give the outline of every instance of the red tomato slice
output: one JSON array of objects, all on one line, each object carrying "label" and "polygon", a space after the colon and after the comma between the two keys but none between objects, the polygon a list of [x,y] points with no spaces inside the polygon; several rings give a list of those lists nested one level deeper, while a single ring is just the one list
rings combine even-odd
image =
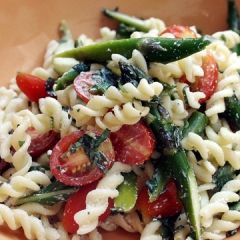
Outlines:
[{"label": "red tomato slice", "polygon": [[80,75],[75,78],[74,83],[74,88],[77,94],[83,102],[87,103],[91,97],[92,95],[89,90],[90,90],[93,85],[95,85],[95,83],[92,78],[93,72],[89,71],[90,72],[81,72]]},{"label": "red tomato slice", "polygon": [[182,212],[181,211],[183,207],[181,202],[177,195],[177,189],[174,181],[170,181],[167,185],[165,190],[158,198],[158,199],[152,202],[149,201],[149,197],[147,187],[144,187],[141,191],[138,198],[136,205],[138,210],[146,217],[167,217],[172,216],[180,212]]},{"label": "red tomato slice", "polygon": [[192,91],[200,91],[206,94],[205,98],[200,99],[199,102],[202,103],[206,102],[213,94],[215,91],[217,87],[218,81],[218,69],[217,64],[215,60],[212,55],[206,55],[208,56],[204,57],[202,67],[204,72],[204,76],[202,77],[197,77],[195,81],[190,87]]},{"label": "red tomato slice", "polygon": [[172,26],[170,26],[164,30],[161,34],[161,35],[165,33],[169,33],[173,34],[176,38],[195,38],[197,37],[195,32],[191,30],[188,26],[174,25]]},{"label": "red tomato slice", "polygon": [[[52,173],[56,179],[63,183],[67,185],[74,186],[81,186],[89,184],[101,178],[104,173],[96,166],[90,163],[88,156],[84,152],[82,148],[81,148],[76,152],[71,155],[68,151],[70,146],[80,139],[85,133],[84,131],[76,131],[66,136],[60,140],[54,148],[50,160],[50,168]],[[100,145],[99,149],[106,157],[109,161],[105,162],[105,167],[110,168],[115,159],[115,155],[112,144],[110,140],[111,139],[107,139]],[[98,132],[94,134],[99,134]]]},{"label": "red tomato slice", "polygon": [[[74,215],[81,210],[82,210],[86,208],[86,197],[89,192],[95,189],[96,189],[97,183],[95,182],[80,189],[80,190],[69,197],[65,206],[62,222],[64,227],[66,231],[73,234],[77,232],[79,226],[78,225],[74,220]],[[113,199],[112,201],[110,198],[108,207],[104,214],[100,215],[99,221],[104,222],[110,214],[111,213],[111,209],[113,206]]]},{"label": "red tomato slice", "polygon": [[30,101],[36,102],[41,98],[43,98],[47,96],[47,94],[45,86],[45,81],[35,76],[29,74],[23,73],[18,73],[16,78],[16,82],[21,91],[28,97]]},{"label": "red tomato slice", "polygon": [[27,132],[31,137],[31,143],[28,149],[28,153],[33,157],[36,158],[54,147],[60,139],[60,134],[52,130],[46,133],[42,134],[38,134],[36,130],[33,128],[29,128],[27,131]]},{"label": "red tomato slice", "polygon": [[149,159],[155,147],[155,139],[153,134],[149,128],[142,123],[138,123],[133,125],[124,125],[121,129],[116,132],[112,133],[110,137],[115,150],[116,160],[125,163],[132,165],[138,165],[142,164]]}]

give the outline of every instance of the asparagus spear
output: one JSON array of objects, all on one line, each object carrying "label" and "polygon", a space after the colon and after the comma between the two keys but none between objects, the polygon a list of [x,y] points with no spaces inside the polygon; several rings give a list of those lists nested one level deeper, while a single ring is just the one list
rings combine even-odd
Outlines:
[{"label": "asparagus spear", "polygon": [[116,10],[104,9],[103,12],[106,16],[114,19],[118,21],[134,28],[138,31],[147,32],[150,30],[146,25],[144,21],[138,18],[131,16],[128,15],[117,11]]},{"label": "asparagus spear", "polygon": [[127,58],[130,58],[134,49],[138,50],[143,54],[147,61],[154,62],[168,63],[174,61],[178,60],[193,54],[201,50],[206,46],[211,43],[212,39],[207,36],[195,39],[175,39],[155,37],[156,38],[138,38],[115,40],[111,40],[77,48],[57,54],[56,57],[71,57],[82,60],[87,60],[97,62],[104,62],[108,60],[111,60],[111,56],[113,53],[120,54]]},{"label": "asparagus spear", "polygon": [[185,124],[185,125],[182,132],[183,137],[187,136],[189,132],[193,132],[199,135],[201,135],[206,127],[207,125],[208,120],[205,114],[201,113],[202,112],[195,111],[188,120],[187,124]]},{"label": "asparagus spear", "polygon": [[[147,117],[147,121],[154,133],[157,140],[157,145],[160,152],[162,153],[164,161],[163,160],[164,169],[168,171],[170,176],[174,178],[178,186],[180,197],[182,201],[190,223],[192,231],[193,238],[196,240],[200,239],[199,201],[198,191],[196,179],[193,171],[189,163],[185,152],[182,148],[180,142],[181,137],[180,130],[171,122],[170,118],[164,109],[160,105],[154,104],[150,108],[150,113]],[[194,129],[200,129],[199,128],[192,128]]]},{"label": "asparagus spear", "polygon": [[89,70],[91,65],[83,63],[79,63],[71,68],[68,72],[65,72],[62,76],[57,79],[56,84],[57,82],[56,89],[57,90],[61,90],[65,88],[72,83],[77,76],[82,72],[90,71]]}]

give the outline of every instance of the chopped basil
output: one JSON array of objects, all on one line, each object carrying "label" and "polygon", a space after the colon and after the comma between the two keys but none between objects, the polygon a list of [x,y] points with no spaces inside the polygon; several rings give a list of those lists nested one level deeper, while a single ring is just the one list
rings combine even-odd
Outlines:
[{"label": "chopped basil", "polygon": [[95,84],[96,85],[92,86],[89,92],[93,94],[102,94],[111,86],[117,86],[117,79],[118,77],[112,71],[105,67],[97,71],[92,74],[92,79]]},{"label": "chopped basil", "polygon": [[18,205],[31,202],[36,202],[41,204],[52,205],[58,202],[65,201],[66,201],[71,194],[78,190],[78,188],[67,186],[57,181],[55,181],[53,182],[36,193],[33,194],[22,198],[17,199],[15,204]]},{"label": "chopped basil", "polygon": [[100,170],[104,172],[106,169],[106,164],[104,163],[108,162],[108,159],[107,158],[102,152],[98,151],[98,149],[101,143],[105,141],[108,137],[110,133],[110,132],[107,128],[101,135],[97,136],[96,135],[84,134],[78,141],[71,145],[70,150],[69,148],[70,153],[75,153],[81,146],[93,164],[95,164]]}]

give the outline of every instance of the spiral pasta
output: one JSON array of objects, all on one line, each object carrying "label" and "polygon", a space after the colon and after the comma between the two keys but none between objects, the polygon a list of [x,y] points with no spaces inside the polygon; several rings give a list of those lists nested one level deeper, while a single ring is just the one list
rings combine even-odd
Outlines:
[{"label": "spiral pasta", "polygon": [[122,182],[124,179],[120,172],[130,172],[132,168],[128,165],[116,162],[113,166],[107,173],[100,181],[96,189],[88,193],[86,200],[86,209],[83,210],[76,213],[74,217],[75,222],[79,225],[78,234],[85,234],[90,232],[96,228],[98,224],[98,217],[104,213],[108,206],[108,198],[114,198],[118,196],[118,192],[116,189]]},{"label": "spiral pasta", "polygon": [[148,223],[145,227],[141,235],[140,240],[162,240],[162,238],[159,233],[156,233],[160,227],[161,225],[162,224],[158,221],[153,221],[149,223]]},{"label": "spiral pasta", "polygon": [[26,237],[31,240],[37,239],[38,240],[56,240],[60,238],[60,237],[56,229],[53,228],[48,226],[48,227],[44,226],[44,225],[41,220],[33,216],[28,215],[24,210],[18,209],[11,209],[7,206],[3,204],[0,204],[0,225],[3,225],[5,222],[11,230],[18,230],[21,226],[23,230]]},{"label": "spiral pasta", "polygon": [[194,133],[190,132],[187,137],[185,137],[182,141],[182,146],[187,150],[194,150],[198,151],[203,159],[206,160],[211,159],[211,157],[213,157],[215,161],[219,166],[223,166],[225,162],[223,152],[221,148],[218,144],[214,142],[209,140],[205,140],[200,136]]},{"label": "spiral pasta", "polygon": [[240,160],[239,162],[240,156],[240,151],[235,148],[239,145],[240,132],[233,133],[229,128],[225,127],[221,127],[221,128],[217,134],[210,126],[206,126],[206,134],[209,139],[216,142],[217,143],[221,146],[224,156],[225,161],[229,162],[229,163],[235,170],[239,170],[240,168]]},{"label": "spiral pasta", "polygon": [[40,186],[46,186],[50,184],[50,180],[48,176],[45,174],[39,171],[31,171],[22,176],[14,176],[8,181],[10,182],[2,182],[0,186],[0,202],[3,202],[9,197],[17,198],[22,197],[29,193],[29,192],[38,191],[40,190]]},{"label": "spiral pasta", "polygon": [[185,120],[189,113],[188,112],[185,108],[184,102],[180,99],[176,99],[172,100],[169,95],[166,95],[161,98],[161,102],[163,106],[168,112],[174,124],[175,124],[178,126],[183,126]]},{"label": "spiral pasta", "polygon": [[235,179],[228,182],[224,185],[220,192],[215,193],[211,198],[209,204],[203,207],[200,212],[201,217],[202,225],[206,228],[203,234],[203,239],[225,239],[226,235],[226,232],[234,230],[240,226],[240,214],[237,210],[229,210],[228,203],[238,202],[240,198],[238,193],[240,189],[240,178],[238,175]]},{"label": "spiral pasta", "polygon": [[150,65],[149,74],[153,77],[155,77],[162,81],[172,84],[174,83],[174,79],[178,79],[184,75],[185,75],[187,80],[192,83],[195,82],[195,77],[199,77],[204,75],[204,73],[202,67],[201,68],[202,62],[202,58],[206,55],[206,51],[202,51],[200,52],[192,55],[183,59],[173,62],[167,64],[155,63],[151,63]]},{"label": "spiral pasta", "polygon": [[185,213],[181,213],[183,214],[180,214],[175,223],[175,224],[174,228],[175,226],[174,240],[183,240],[187,239],[188,234],[189,236],[190,231],[190,227],[187,222],[187,217]]},{"label": "spiral pasta", "polygon": [[[209,46],[209,48],[214,57],[215,58],[220,69],[223,73],[219,75],[219,80],[217,88],[215,92],[207,102],[206,110],[205,113],[210,119],[212,123],[216,123],[218,120],[218,114],[224,112],[226,108],[224,100],[225,97],[231,97],[234,93],[234,91],[239,92],[240,77],[238,73],[240,66],[240,59],[235,53],[231,53],[226,46],[222,45],[221,42],[214,45]],[[221,47],[221,51],[217,50]]]},{"label": "spiral pasta", "polygon": [[77,94],[73,87],[73,85],[71,85],[62,90],[56,91],[57,99],[61,104],[63,106],[71,107],[75,105],[80,103],[80,102],[78,98]]},{"label": "spiral pasta", "polygon": [[[119,90],[115,87],[111,86],[107,90],[103,96],[93,96],[87,104],[86,106],[79,104],[74,106],[71,115],[75,119],[78,126],[85,124],[95,117],[96,124],[103,129],[107,128],[114,131],[118,130],[123,124],[134,124],[139,121],[141,117],[148,115],[149,107],[143,107],[140,101],[133,101],[133,99],[136,99],[144,101],[149,101],[152,97],[160,95],[163,88],[161,83],[155,82],[149,84],[146,79],[142,79],[137,87],[130,83],[123,85],[121,90]],[[113,112],[108,112],[111,108]]]},{"label": "spiral pasta", "polygon": [[228,48],[233,48],[236,44],[240,43],[240,38],[239,34],[238,34],[235,32],[231,30],[229,30],[225,31],[217,32],[212,35],[213,37],[218,39],[224,41],[224,42]]},{"label": "spiral pasta", "polygon": [[212,181],[213,174],[215,173],[217,169],[216,168],[210,161],[206,160],[202,160],[198,161],[195,156],[193,152],[191,151],[189,151],[188,154],[188,158],[192,166],[197,179],[202,182],[207,183],[211,183]]},{"label": "spiral pasta", "polygon": [[47,97],[43,99],[40,99],[39,102],[39,106],[42,113],[49,117],[49,119],[48,123],[51,130],[51,128],[61,133],[61,136],[63,136],[69,133],[70,130],[71,132],[71,118],[68,112],[64,111],[62,108],[61,104],[55,99],[53,98]]},{"label": "spiral pasta", "polygon": [[178,94],[181,98],[183,101],[185,96],[187,101],[187,102],[190,107],[195,109],[199,109],[201,105],[200,106],[199,100],[206,97],[204,93],[199,91],[193,92],[192,92],[187,84],[181,83],[177,83],[176,86]]}]

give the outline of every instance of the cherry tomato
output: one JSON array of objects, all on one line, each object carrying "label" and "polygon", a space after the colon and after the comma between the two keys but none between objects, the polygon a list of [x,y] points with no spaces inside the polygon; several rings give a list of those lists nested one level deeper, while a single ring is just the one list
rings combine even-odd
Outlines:
[{"label": "cherry tomato", "polygon": [[204,57],[202,67],[204,72],[204,76],[200,77],[197,77],[195,81],[190,87],[192,91],[200,91],[206,94],[205,98],[200,99],[199,102],[202,103],[203,103],[211,97],[215,91],[217,87],[218,81],[218,69],[217,64],[215,60],[212,55],[206,55],[208,56]]},{"label": "cherry tomato", "polygon": [[169,181],[169,182],[166,187],[166,190],[161,194],[160,195],[156,201],[150,202],[149,199],[148,191],[146,186],[141,190],[136,204],[138,210],[146,217],[167,217],[172,216],[178,213],[182,210],[183,207],[181,202],[177,195],[177,189],[174,181]]},{"label": "cherry tomato", "polygon": [[23,73],[18,73],[16,78],[16,82],[21,91],[28,97],[30,101],[36,102],[41,98],[43,98],[47,96],[45,85],[46,82],[38,77],[29,74]]},{"label": "cherry tomato", "polygon": [[217,64],[215,60],[211,55],[208,55],[203,58],[203,61],[202,68],[204,72],[204,76],[195,78],[195,82],[191,84],[187,80],[185,75],[180,78],[179,81],[190,85],[190,89],[195,92],[196,91],[200,91],[204,93],[205,97],[199,100],[199,103],[203,103],[205,102],[212,96],[215,91],[217,87],[218,81],[218,69]]},{"label": "cherry tomato", "polygon": [[28,153],[33,157],[36,158],[43,154],[44,153],[48,151],[46,150],[52,149],[57,143],[60,139],[60,134],[52,130],[46,133],[42,134],[37,133],[37,131],[33,128],[29,128],[27,131],[27,132],[31,137],[31,143],[28,149]]},{"label": "cherry tomato", "polygon": [[188,26],[174,25],[172,26],[170,26],[165,29],[161,34],[167,33],[171,33],[172,34],[177,38],[195,38],[197,37],[195,32],[191,30]]},{"label": "cherry tomato", "polygon": [[116,160],[125,163],[132,165],[138,165],[142,164],[149,159],[155,147],[155,139],[153,134],[149,128],[142,123],[137,123],[133,125],[124,125],[121,129],[116,132],[112,133],[110,137],[115,150]]},{"label": "cherry tomato", "polygon": [[[56,179],[63,183],[67,185],[74,186],[81,186],[89,184],[101,178],[104,173],[95,165],[91,164],[90,160],[81,147],[74,153],[70,153],[69,149],[71,145],[78,141],[85,133],[84,131],[76,131],[66,136],[59,141],[54,148],[51,155],[50,160],[50,168],[52,173]],[[108,161],[104,163],[106,168],[110,168],[115,159],[115,155],[112,144],[110,139],[106,139],[99,147],[99,151],[103,153],[108,160]],[[99,133],[93,133],[99,135]]]},{"label": "cherry tomato", "polygon": [[74,83],[74,88],[77,94],[81,99],[83,102],[87,103],[91,97],[92,95],[89,90],[91,89],[91,88],[95,83],[92,78],[93,72],[81,72],[80,75],[75,78]]},{"label": "cherry tomato", "polygon": [[[97,184],[96,182],[89,185],[85,186],[75,193],[69,197],[65,206],[62,222],[64,227],[67,232],[72,233],[72,234],[77,232],[79,226],[78,225],[74,220],[74,215],[81,210],[85,209],[86,207],[86,197],[89,192],[95,189],[96,189]],[[110,214],[111,213],[111,209],[113,206],[113,200],[109,199],[109,204],[107,209],[99,218],[99,222],[104,222]]]}]

